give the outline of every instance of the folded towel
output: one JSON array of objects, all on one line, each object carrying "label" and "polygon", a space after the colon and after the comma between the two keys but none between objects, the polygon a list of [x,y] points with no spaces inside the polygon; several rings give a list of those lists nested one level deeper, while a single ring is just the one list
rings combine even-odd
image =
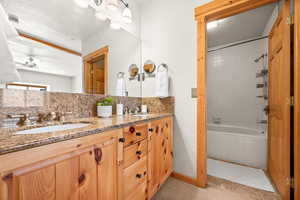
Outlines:
[{"label": "folded towel", "polygon": [[119,78],[117,79],[116,92],[116,96],[126,96],[126,86],[124,78]]},{"label": "folded towel", "polygon": [[0,83],[4,83],[8,82],[19,81],[20,79],[19,73],[17,72],[14,60],[13,61],[13,56],[10,49],[8,45],[8,39],[15,39],[19,36],[16,30],[11,24],[8,19],[8,17],[6,13],[1,4],[0,5],[0,61],[1,59],[0,68]]},{"label": "folded towel", "polygon": [[164,68],[157,70],[156,79],[156,96],[160,98],[164,98],[169,96],[169,81],[168,70]]}]

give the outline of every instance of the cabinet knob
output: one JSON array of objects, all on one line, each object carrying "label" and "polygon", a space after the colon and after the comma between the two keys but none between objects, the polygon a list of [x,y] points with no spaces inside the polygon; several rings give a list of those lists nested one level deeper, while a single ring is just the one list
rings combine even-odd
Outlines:
[{"label": "cabinet knob", "polygon": [[130,127],[129,130],[130,133],[134,133],[135,132],[135,128],[134,127]]},{"label": "cabinet knob", "polygon": [[138,133],[137,131],[136,136],[142,136],[142,135],[139,131]]},{"label": "cabinet knob", "polygon": [[141,174],[136,174],[136,178],[140,178],[138,179],[142,178],[142,175]]},{"label": "cabinet knob", "polygon": [[86,178],[85,174],[81,174],[79,178],[78,177],[78,181],[79,185],[83,184],[83,183],[86,179]]},{"label": "cabinet knob", "polygon": [[149,128],[148,130],[149,132],[153,132],[153,128]]},{"label": "cabinet knob", "polygon": [[137,150],[136,155],[141,155],[142,153],[142,151],[138,151]]},{"label": "cabinet knob", "polygon": [[125,143],[125,138],[119,138],[119,142],[124,143]]},{"label": "cabinet knob", "polygon": [[95,160],[98,165],[99,165],[102,159],[102,149],[100,148],[95,148],[94,150],[95,156]]}]

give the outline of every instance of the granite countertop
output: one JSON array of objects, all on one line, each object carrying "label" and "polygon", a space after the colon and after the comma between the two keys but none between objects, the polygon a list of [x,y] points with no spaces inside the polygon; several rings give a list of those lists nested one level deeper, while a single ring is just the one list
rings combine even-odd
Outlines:
[{"label": "granite countertop", "polygon": [[[124,116],[114,116],[111,118],[85,118],[73,120],[67,123],[89,123],[91,124],[85,127],[62,131],[51,132],[39,134],[25,135],[15,135],[16,131],[19,131],[29,129],[33,127],[22,127],[15,129],[0,129],[0,155],[14,152],[32,148],[40,146],[63,141],[81,137],[90,135],[94,134],[98,134],[109,130],[121,128],[139,123],[146,122],[152,120],[159,119],[164,117],[173,116],[173,114],[169,113],[161,113],[159,114],[150,114],[146,116],[140,117],[130,115]],[[34,128],[48,126],[45,124],[41,124],[33,126]],[[63,124],[57,122],[50,125],[54,125]]]}]

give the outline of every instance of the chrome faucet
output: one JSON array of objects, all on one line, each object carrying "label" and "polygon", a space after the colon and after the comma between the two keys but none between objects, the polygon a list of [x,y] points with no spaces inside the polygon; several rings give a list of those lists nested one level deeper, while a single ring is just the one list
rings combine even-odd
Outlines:
[{"label": "chrome faucet", "polygon": [[55,112],[51,112],[47,114],[45,118],[47,122],[48,121],[51,122],[57,119],[57,116]]},{"label": "chrome faucet", "polygon": [[19,115],[7,115],[8,118],[14,119],[19,118],[19,122],[18,120],[17,125],[22,126],[29,126],[33,124],[31,120],[30,119],[30,115],[28,114],[21,114]]}]

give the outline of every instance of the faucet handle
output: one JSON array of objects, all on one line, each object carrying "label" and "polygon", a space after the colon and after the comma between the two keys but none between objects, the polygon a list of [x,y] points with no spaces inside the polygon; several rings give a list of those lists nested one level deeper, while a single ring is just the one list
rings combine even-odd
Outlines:
[{"label": "faucet handle", "polygon": [[135,114],[137,114],[141,112],[141,110],[140,106],[137,106],[135,110]]},{"label": "faucet handle", "polygon": [[74,113],[70,112],[59,112],[61,113],[57,112],[57,119],[60,121],[65,121],[65,117],[66,115],[70,115]]}]

